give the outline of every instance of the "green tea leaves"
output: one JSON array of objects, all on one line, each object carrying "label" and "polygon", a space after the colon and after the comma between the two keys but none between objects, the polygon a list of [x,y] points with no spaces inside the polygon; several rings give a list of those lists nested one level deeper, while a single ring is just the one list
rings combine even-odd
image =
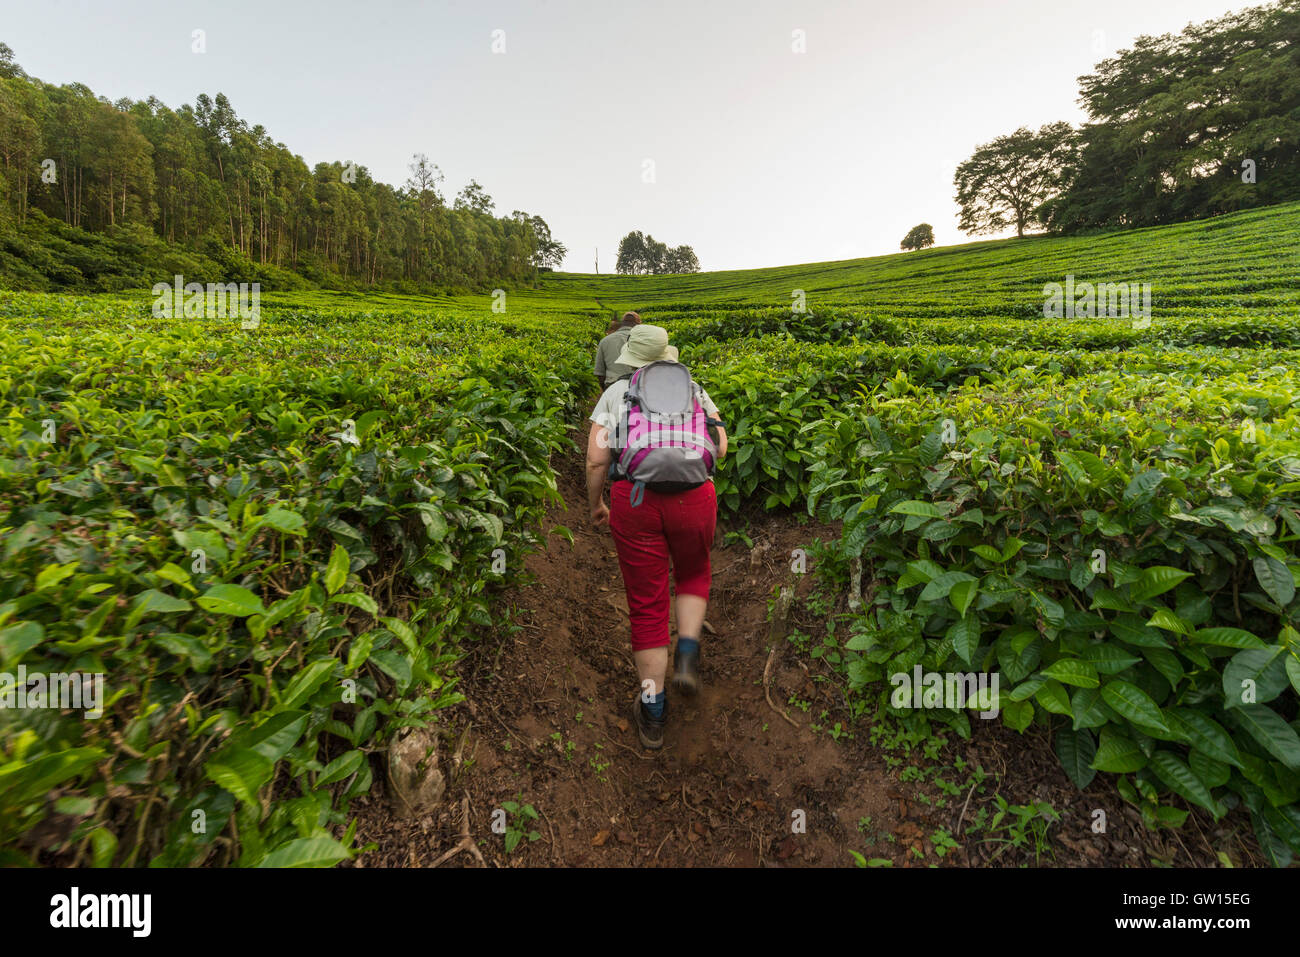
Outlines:
[{"label": "green tea leaves", "polygon": [[248,589],[238,585],[222,584],[208,589],[205,593],[197,598],[197,605],[214,614],[242,617],[266,613],[259,598]]}]

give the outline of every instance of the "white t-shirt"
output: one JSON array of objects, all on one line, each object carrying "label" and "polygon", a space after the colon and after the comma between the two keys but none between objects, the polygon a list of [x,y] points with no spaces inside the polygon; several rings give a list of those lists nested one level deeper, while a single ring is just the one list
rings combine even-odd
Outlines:
[{"label": "white t-shirt", "polygon": [[[588,420],[611,431],[617,426],[620,418],[624,396],[630,384],[629,380],[620,379],[605,389]],[[702,401],[705,411],[711,418],[720,419],[719,411],[705,390],[701,387]]]}]

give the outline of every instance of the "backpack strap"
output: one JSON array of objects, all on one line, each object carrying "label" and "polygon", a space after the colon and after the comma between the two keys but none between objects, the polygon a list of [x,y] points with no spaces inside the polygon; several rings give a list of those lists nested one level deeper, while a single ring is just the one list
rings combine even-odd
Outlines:
[{"label": "backpack strap", "polygon": [[629,384],[624,396],[624,403],[639,402],[639,396],[636,387],[640,379],[640,374],[645,367],[643,366],[634,370],[619,377],[619,381],[627,380]]},{"label": "backpack strap", "polygon": [[632,388],[632,381],[640,370],[636,369],[617,378],[614,382],[627,381],[629,385],[620,403],[620,408],[614,431],[615,441],[610,443],[611,459],[608,469],[608,477],[611,482],[623,478],[619,462],[622,444],[614,444],[620,439],[626,437],[628,430],[628,414],[631,401],[628,394]]}]

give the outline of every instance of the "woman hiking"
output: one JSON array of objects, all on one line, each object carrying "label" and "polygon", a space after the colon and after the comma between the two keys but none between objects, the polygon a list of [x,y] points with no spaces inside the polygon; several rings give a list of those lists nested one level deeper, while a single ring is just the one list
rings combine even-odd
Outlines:
[{"label": "woman hiking", "polygon": [[[606,387],[592,414],[586,461],[586,480],[591,518],[598,527],[608,523],[614,538],[627,598],[633,652],[641,688],[631,706],[641,744],[648,749],[661,748],[667,712],[665,681],[669,643],[669,562],[675,584],[678,639],[674,657],[673,689],[690,696],[699,693],[700,638],[711,582],[710,551],[716,523],[717,504],[711,473],[727,449],[727,437],[714,403],[680,363],[663,327],[637,324],[615,361],[633,370]],[[603,499],[606,477],[612,478],[610,506]]]}]

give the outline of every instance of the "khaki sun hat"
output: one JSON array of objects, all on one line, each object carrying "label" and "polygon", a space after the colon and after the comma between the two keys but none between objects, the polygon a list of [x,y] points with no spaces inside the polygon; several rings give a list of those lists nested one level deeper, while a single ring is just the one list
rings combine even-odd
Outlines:
[{"label": "khaki sun hat", "polygon": [[634,368],[639,368],[653,361],[664,360],[675,362],[678,360],[678,349],[668,343],[668,333],[663,327],[642,324],[634,327],[621,351],[614,362]]}]

